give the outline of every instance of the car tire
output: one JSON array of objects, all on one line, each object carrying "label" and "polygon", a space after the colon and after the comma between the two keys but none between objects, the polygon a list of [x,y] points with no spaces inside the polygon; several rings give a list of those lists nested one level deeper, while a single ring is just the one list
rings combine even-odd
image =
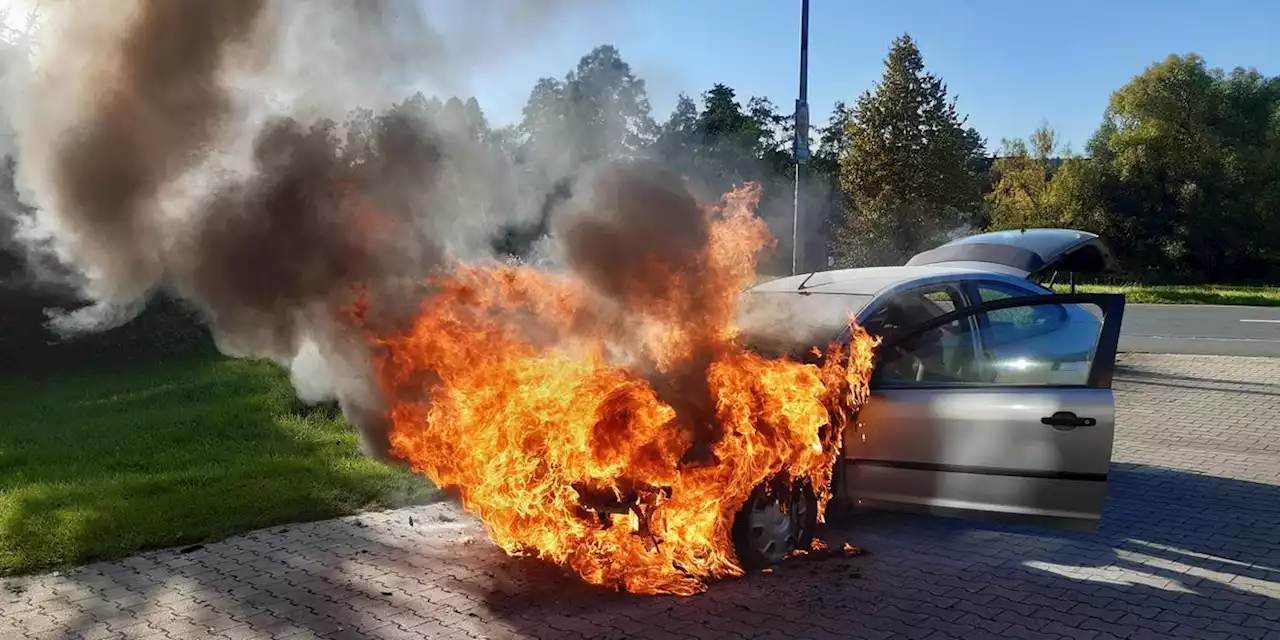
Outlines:
[{"label": "car tire", "polygon": [[761,569],[780,562],[797,549],[809,549],[817,528],[817,499],[809,483],[795,482],[787,492],[785,484],[780,491],[775,484],[765,484],[756,488],[736,516],[732,532],[736,552],[744,570]]}]

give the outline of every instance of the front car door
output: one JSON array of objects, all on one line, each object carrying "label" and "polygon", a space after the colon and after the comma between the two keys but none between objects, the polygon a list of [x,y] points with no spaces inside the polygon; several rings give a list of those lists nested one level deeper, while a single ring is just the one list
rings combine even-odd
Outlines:
[{"label": "front car door", "polygon": [[[1052,385],[1058,382],[1071,383],[1080,373],[1071,368],[1085,367],[1085,358],[1076,356],[1076,351],[1091,343],[1091,336],[1099,333],[1101,319],[1091,312],[1090,307],[1074,304],[1054,304],[999,309],[980,314],[975,319],[980,327],[980,343],[986,358],[1004,363],[1033,362],[1039,355],[1042,362],[1075,363],[1046,371],[1023,369],[1016,371],[1007,368],[1001,372],[1007,381],[1020,374],[1035,383]],[[970,280],[964,283],[967,296],[977,304],[1015,297],[1039,294],[1017,285],[995,280]],[[1068,332],[1083,332],[1081,336],[1063,339]]]},{"label": "front car door", "polygon": [[[1114,404],[1111,381],[1124,305],[1123,295],[1068,295],[1006,297],[962,308],[891,335],[881,345],[870,399],[860,412],[859,425],[846,432],[842,489],[855,505],[889,507],[949,515],[972,516],[1079,529],[1096,527],[1104,501],[1114,433]],[[1060,309],[1079,309],[1082,313],[1058,314]]]}]

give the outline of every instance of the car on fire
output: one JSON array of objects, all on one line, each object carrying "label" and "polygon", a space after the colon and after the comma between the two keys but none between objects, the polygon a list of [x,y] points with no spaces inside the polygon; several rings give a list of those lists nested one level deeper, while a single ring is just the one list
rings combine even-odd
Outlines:
[{"label": "car on fire", "polygon": [[[959,239],[914,256],[905,265],[825,271],[775,279],[746,290],[743,309],[770,338],[794,347],[850,340],[849,317],[880,339],[868,400],[846,433],[831,486],[836,508],[885,508],[1081,530],[1092,530],[1101,518],[1112,452],[1115,415],[1111,384],[1125,300],[1120,294],[1057,294],[1039,282],[1046,277],[1114,269],[1117,263],[1107,245],[1095,234],[1065,229],[1029,229],[985,233]],[[781,501],[783,493],[758,491],[739,513],[734,527],[735,545],[745,565],[768,565],[809,544],[814,534],[817,503],[808,488]],[[743,323],[750,340],[752,322]]]}]

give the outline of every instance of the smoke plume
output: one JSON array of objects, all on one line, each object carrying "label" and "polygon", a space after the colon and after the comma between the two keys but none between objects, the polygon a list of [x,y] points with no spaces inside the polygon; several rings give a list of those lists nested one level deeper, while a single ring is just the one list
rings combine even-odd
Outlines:
[{"label": "smoke plume", "polygon": [[[678,349],[687,355],[674,370],[659,361],[637,363],[638,367],[649,372],[649,381],[662,399],[689,421],[688,428],[705,432],[695,433],[694,442],[711,443],[719,434],[708,431],[714,424],[714,401],[707,386],[707,370],[715,354],[708,350],[717,343],[712,334],[728,322],[727,309],[718,310],[723,291],[710,276],[707,249],[711,235],[710,220],[679,177],[648,163],[609,167],[589,182],[586,191],[570,204],[571,211],[559,219],[567,264],[620,312],[615,324],[622,327],[633,325],[637,319],[651,320],[667,327],[677,327],[687,332]],[[622,344],[642,343],[641,336],[621,336]]]},{"label": "smoke plume", "polygon": [[[262,7],[261,0],[232,0],[216,3],[173,3],[162,0],[144,0],[126,32],[114,44],[115,67],[79,80],[88,84],[78,87],[91,101],[74,125],[55,131],[42,130],[40,118],[20,133],[20,155],[40,165],[22,176],[34,180],[42,209],[57,211],[57,236],[71,260],[91,275],[90,295],[103,301],[119,302],[138,297],[163,271],[162,243],[154,212],[158,190],[197,163],[229,107],[228,98],[217,77],[225,47],[247,38]],[[85,33],[91,46],[107,46],[112,38],[109,33]],[[38,144],[49,144],[48,158],[32,149]],[[86,32],[92,27],[76,24]]]},{"label": "smoke plume", "polygon": [[[467,135],[392,104],[409,87],[458,87],[499,49],[475,50],[477,42],[525,43],[569,2],[472,2],[445,21],[433,21],[416,0],[351,3],[275,0],[96,2],[65,0],[50,5],[43,40],[14,111],[19,185],[35,212],[22,221],[21,238],[33,253],[57,258],[91,307],[54,320],[63,330],[91,330],[126,322],[157,289],[176,293],[200,308],[222,350],[234,356],[269,358],[290,366],[299,395],[310,401],[337,399],[372,455],[387,452],[384,403],[370,376],[370,351],[364,332],[392,333],[409,322],[424,294],[424,278],[465,261],[492,258],[493,238],[507,224],[546,221],[549,193],[519,182],[520,172]],[[688,331],[686,344],[716,344],[705,334],[722,326],[731,306],[704,283],[708,220],[678,177],[638,163],[580,176],[551,231],[561,244],[548,250],[613,309],[620,344],[643,340],[643,314]],[[660,391],[695,417],[711,412],[704,371],[714,354],[706,353],[674,370],[661,361],[640,363]],[[366,144],[348,144],[346,128],[333,120],[360,105],[376,112]],[[359,332],[352,325],[351,305],[366,302]],[[689,285],[676,291],[647,284],[672,281],[672,273]]]}]

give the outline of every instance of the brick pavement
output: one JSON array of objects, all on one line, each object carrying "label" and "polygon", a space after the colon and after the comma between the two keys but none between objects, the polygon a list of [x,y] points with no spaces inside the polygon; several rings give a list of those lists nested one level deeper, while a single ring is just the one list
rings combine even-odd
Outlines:
[{"label": "brick pavement", "polygon": [[1070,534],[886,514],[863,516],[835,538],[852,540],[873,552],[864,558],[788,562],[774,571],[716,585],[705,595],[693,598],[645,598],[595,591],[534,562],[507,558],[485,542],[475,523],[444,504],[269,529],[188,550],[166,550],[55,574],[4,581],[0,586],[0,638],[701,638],[1197,638],[1280,639],[1280,438],[1280,360],[1184,356],[1127,355],[1118,374],[1119,426],[1107,513],[1099,532]]}]

